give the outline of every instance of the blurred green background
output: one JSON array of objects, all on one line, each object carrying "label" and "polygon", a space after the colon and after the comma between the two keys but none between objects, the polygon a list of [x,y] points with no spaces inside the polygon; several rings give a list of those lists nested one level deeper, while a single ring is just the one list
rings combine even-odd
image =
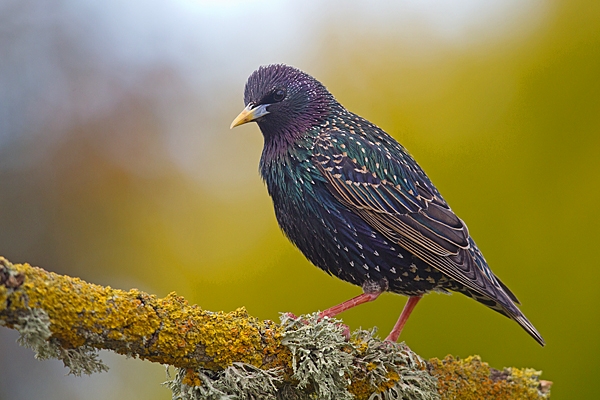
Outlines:
[{"label": "blurred green background", "polygon": [[[96,283],[124,289],[135,287],[163,296],[172,290],[207,309],[228,311],[243,306],[260,319],[277,319],[280,312],[306,313],[326,308],[359,293],[360,289],[330,277],[308,263],[279,232],[269,198],[256,170],[263,140],[255,124],[229,131],[229,124],[243,106],[242,97],[246,77],[261,64],[283,62],[297,66],[321,80],[346,107],[386,129],[410,150],[460,217],[464,219],[495,273],[519,296],[523,310],[548,342],[542,349],[517,324],[460,295],[429,295],[420,303],[401,336],[423,358],[479,354],[494,367],[515,366],[543,369],[543,378],[554,381],[553,398],[600,398],[596,361],[600,354],[599,267],[595,251],[600,235],[600,1],[400,1],[183,1],[146,0],[91,2],[71,0],[5,0],[0,2],[0,254],[15,262],[26,262]],[[0,399],[169,398],[163,367],[102,352],[111,372],[82,378],[69,377],[59,361],[36,361],[31,351],[16,346],[16,332],[0,328]],[[397,319],[406,299],[390,294],[340,316],[353,328],[377,326],[384,337]]]}]

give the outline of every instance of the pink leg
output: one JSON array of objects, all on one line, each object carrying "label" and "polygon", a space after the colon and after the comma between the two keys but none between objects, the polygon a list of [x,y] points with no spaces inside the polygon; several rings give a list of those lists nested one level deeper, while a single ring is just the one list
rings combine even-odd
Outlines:
[{"label": "pink leg", "polygon": [[361,304],[375,300],[382,292],[375,292],[373,293],[364,293],[340,304],[325,310],[320,313],[320,318],[327,317],[332,317]]},{"label": "pink leg", "polygon": [[411,313],[419,301],[423,297],[422,296],[410,296],[399,318],[394,327],[388,336],[387,335],[386,341],[390,341],[395,342],[397,341],[403,328]]}]

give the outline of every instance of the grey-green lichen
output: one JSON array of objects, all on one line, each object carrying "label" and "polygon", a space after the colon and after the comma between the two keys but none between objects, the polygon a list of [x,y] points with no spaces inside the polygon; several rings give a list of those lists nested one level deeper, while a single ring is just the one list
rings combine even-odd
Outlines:
[{"label": "grey-green lichen", "polygon": [[316,398],[323,399],[352,399],[352,395],[348,392],[347,388],[350,383],[353,347],[345,338],[343,334],[344,327],[340,323],[327,319],[321,319],[316,313],[300,318],[293,318],[283,313],[281,322],[284,329],[282,337],[282,344],[290,349],[292,356],[293,379],[298,381],[297,385],[298,389],[307,389],[315,394]]},{"label": "grey-green lichen", "polygon": [[[373,338],[373,332],[360,330],[355,332],[350,339],[344,334],[345,327],[339,321],[327,318],[321,320],[316,313],[298,318],[282,315],[281,343],[288,348],[291,354],[291,376],[286,380],[286,371],[279,369],[262,370],[247,364],[237,363],[220,372],[200,369],[191,374],[189,370],[179,369],[174,378],[165,383],[172,391],[174,400],[219,399],[359,399],[416,399],[423,400],[438,399],[436,380],[427,372],[424,361],[403,344],[383,342]],[[190,375],[199,377],[192,385]]]},{"label": "grey-green lichen", "polygon": [[371,331],[361,330],[355,331],[351,339],[355,346],[353,369],[353,381],[349,389],[358,398],[363,398],[375,388],[375,392],[367,398],[384,400],[393,399],[410,399],[431,400],[440,399],[437,390],[437,379],[431,376],[427,370],[425,361],[403,343],[398,344],[379,340],[374,338],[375,329]]},{"label": "grey-green lichen", "polygon": [[[251,365],[236,362],[222,371],[217,372],[205,369],[195,371],[199,380],[198,384],[193,386],[185,383],[189,372],[184,369],[177,369],[175,377],[164,383],[172,392],[172,400],[251,400],[256,399],[277,400],[277,388],[283,379],[281,369],[275,369],[264,370]],[[169,369],[166,374],[170,378]]]},{"label": "grey-green lichen", "polygon": [[39,359],[60,359],[66,367],[69,368],[70,374],[77,376],[84,374],[90,375],[96,372],[103,372],[108,371],[108,367],[98,358],[98,351],[92,347],[88,346],[82,346],[68,349],[61,347],[57,340],[51,337],[52,333],[50,329],[50,319],[47,313],[40,309],[35,309],[27,308],[22,311],[13,327],[21,334],[17,340],[20,345],[32,349],[35,353],[35,357]]}]

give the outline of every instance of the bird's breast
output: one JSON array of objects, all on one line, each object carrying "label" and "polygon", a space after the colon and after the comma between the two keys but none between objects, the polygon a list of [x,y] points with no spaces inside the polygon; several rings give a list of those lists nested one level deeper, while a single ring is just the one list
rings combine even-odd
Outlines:
[{"label": "bird's breast", "polygon": [[273,201],[276,218],[283,232],[312,263],[329,273],[349,282],[360,286],[366,281],[376,281],[387,280],[390,290],[411,295],[424,293],[436,286],[439,278],[433,270],[426,271],[422,277],[415,273],[417,266],[422,263],[404,249],[390,242],[358,215],[336,200],[323,179],[307,170],[303,163],[279,163],[263,171],[264,178]]}]

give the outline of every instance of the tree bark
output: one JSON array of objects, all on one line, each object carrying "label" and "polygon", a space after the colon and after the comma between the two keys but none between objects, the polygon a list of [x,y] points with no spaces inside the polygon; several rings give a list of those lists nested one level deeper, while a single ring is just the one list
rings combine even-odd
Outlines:
[{"label": "tree bark", "polygon": [[344,327],[336,320],[319,320],[316,315],[298,319],[284,315],[281,323],[257,320],[241,308],[230,313],[206,311],[173,293],[162,299],[135,289],[125,291],[88,283],[78,278],[60,275],[26,264],[13,264],[0,256],[0,324],[21,332],[20,342],[34,349],[41,358],[58,357],[76,374],[98,372],[106,369],[97,358],[97,349],[105,349],[178,368],[175,378],[168,383],[174,398],[219,398],[220,394],[229,395],[233,398],[359,398],[392,398],[399,394],[408,398],[477,398],[473,394],[489,393],[485,398],[549,398],[550,383],[539,379],[539,372],[527,369],[507,369],[499,371],[490,368],[477,357],[460,360],[452,359],[424,361],[403,344],[392,344],[374,339],[371,332],[357,331],[349,339],[343,335]]}]

